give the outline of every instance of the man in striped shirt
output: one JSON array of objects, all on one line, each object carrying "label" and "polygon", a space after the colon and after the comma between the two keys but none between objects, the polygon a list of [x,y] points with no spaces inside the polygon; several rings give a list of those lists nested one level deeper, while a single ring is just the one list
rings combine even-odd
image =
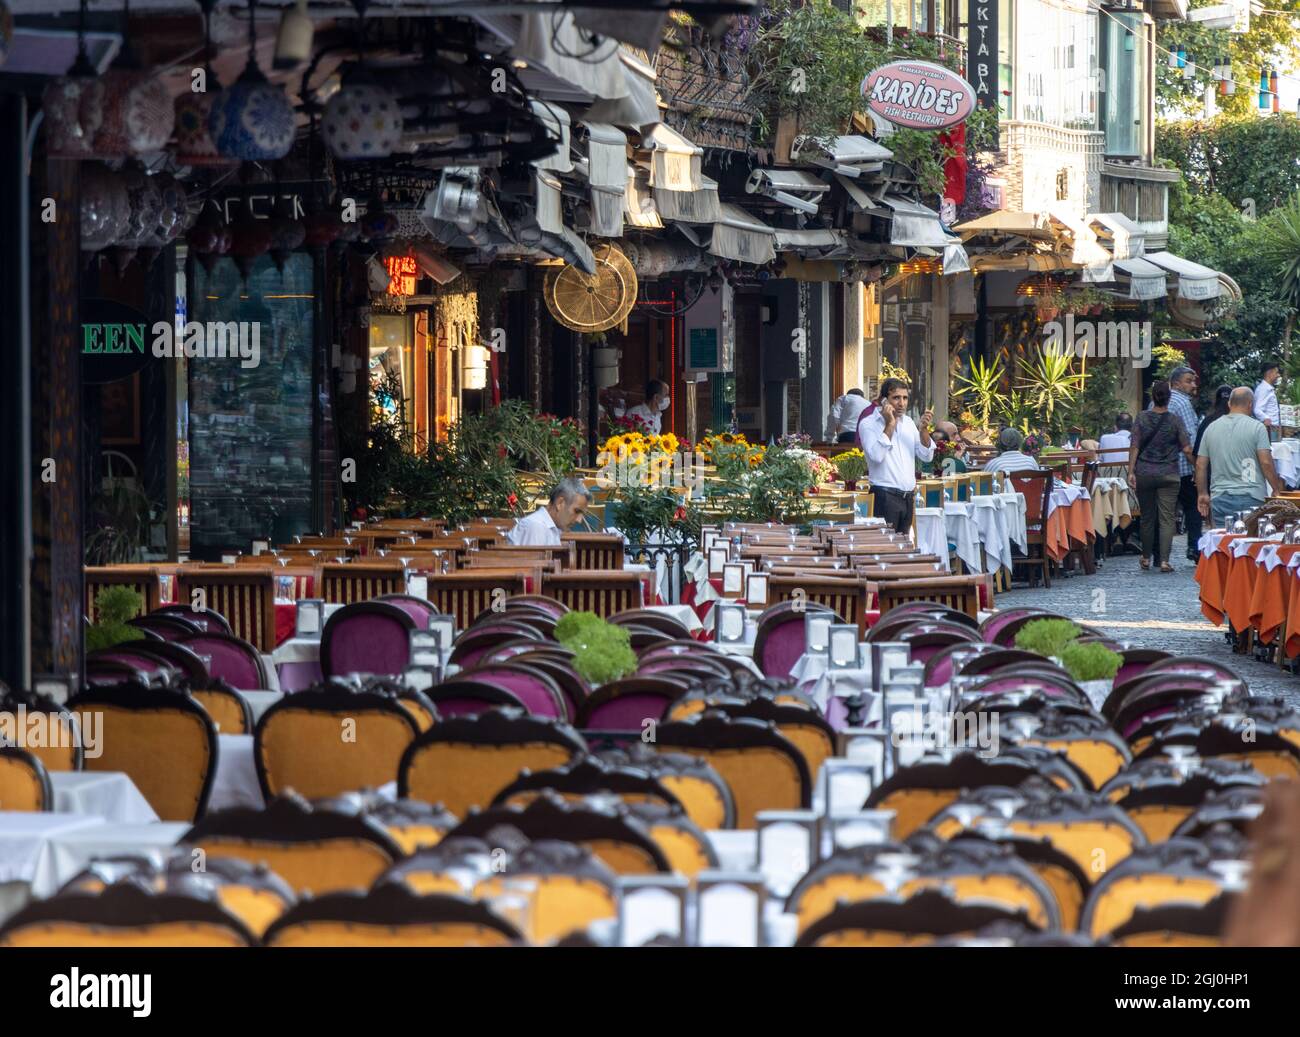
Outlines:
[{"label": "man in striped shirt", "polygon": [[1012,472],[1030,470],[1038,470],[1039,464],[1035,458],[1022,452],[1023,436],[1016,428],[1005,428],[999,434],[998,439],[999,453],[984,465],[984,470],[990,472]]}]

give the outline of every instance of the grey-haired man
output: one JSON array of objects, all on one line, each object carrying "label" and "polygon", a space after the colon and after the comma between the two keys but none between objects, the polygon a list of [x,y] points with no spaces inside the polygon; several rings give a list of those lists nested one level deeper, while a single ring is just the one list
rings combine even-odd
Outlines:
[{"label": "grey-haired man", "polygon": [[530,515],[518,520],[506,537],[510,543],[519,546],[533,545],[556,546],[561,545],[561,534],[582,518],[590,499],[590,492],[582,480],[573,476],[560,481],[550,495],[549,502]]}]

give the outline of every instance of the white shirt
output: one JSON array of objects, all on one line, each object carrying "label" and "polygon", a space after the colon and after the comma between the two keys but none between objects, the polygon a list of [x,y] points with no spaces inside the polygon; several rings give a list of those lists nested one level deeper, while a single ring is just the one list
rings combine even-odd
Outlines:
[{"label": "white shirt", "polygon": [[507,539],[512,545],[523,546],[530,545],[557,546],[561,544],[561,531],[552,519],[545,505],[532,514],[518,520],[507,535]]},{"label": "white shirt", "polygon": [[1254,407],[1253,416],[1261,421],[1269,420],[1275,428],[1280,425],[1280,410],[1274,386],[1263,380],[1254,389]]},{"label": "white shirt", "polygon": [[1101,435],[1098,446],[1098,463],[1103,464],[1120,464],[1127,463],[1129,456],[1131,444],[1131,430],[1122,430]]},{"label": "white shirt", "polygon": [[1010,472],[1028,470],[1037,470],[1040,466],[1036,459],[1018,450],[1004,451],[991,459],[984,465],[984,471],[991,472]]},{"label": "white shirt", "polygon": [[661,431],[661,414],[653,411],[643,402],[627,410],[628,415],[638,418],[645,423],[653,434],[658,435]]},{"label": "white shirt", "polygon": [[912,419],[905,415],[897,420],[891,437],[884,434],[885,423],[882,408],[861,419],[858,431],[868,466],[868,474],[871,485],[910,491],[915,489],[915,461],[929,462],[934,456],[933,439],[930,446],[922,446],[918,429]]},{"label": "white shirt", "polygon": [[828,440],[835,440],[841,433],[855,432],[863,411],[869,406],[869,402],[865,397],[854,394],[845,394],[838,398],[831,407],[825,434]]}]

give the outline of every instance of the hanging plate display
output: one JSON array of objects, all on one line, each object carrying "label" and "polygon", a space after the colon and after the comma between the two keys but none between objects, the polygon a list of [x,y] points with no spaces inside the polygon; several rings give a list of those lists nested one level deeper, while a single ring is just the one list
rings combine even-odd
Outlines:
[{"label": "hanging plate display", "polygon": [[623,323],[636,301],[638,282],[632,265],[622,251],[610,244],[603,244],[593,249],[596,271],[592,276],[571,265],[549,271],[544,281],[544,300],[553,317],[566,328],[586,333],[605,331]]}]

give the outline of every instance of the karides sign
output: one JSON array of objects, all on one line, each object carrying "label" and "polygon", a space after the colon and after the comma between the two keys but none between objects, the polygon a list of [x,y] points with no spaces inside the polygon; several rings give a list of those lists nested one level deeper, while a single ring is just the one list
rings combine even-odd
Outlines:
[{"label": "karides sign", "polygon": [[898,126],[917,129],[942,130],[963,122],[975,108],[975,95],[971,85],[953,71],[932,62],[904,60],[889,63],[870,72],[860,88],[872,112]]}]

